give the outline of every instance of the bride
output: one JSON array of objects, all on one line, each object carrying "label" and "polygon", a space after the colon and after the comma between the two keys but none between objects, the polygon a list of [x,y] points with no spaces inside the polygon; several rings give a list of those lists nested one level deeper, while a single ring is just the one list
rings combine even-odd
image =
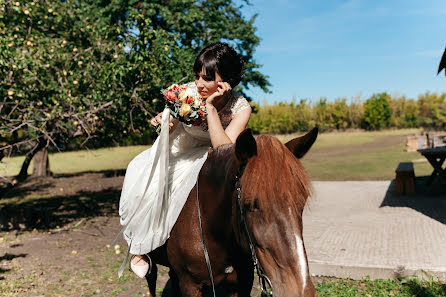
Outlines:
[{"label": "bride", "polygon": [[[139,154],[129,163],[124,180],[119,206],[120,222],[123,227],[122,231],[129,247],[129,253],[133,255],[130,262],[130,269],[142,279],[151,269],[151,261],[147,254],[166,242],[191,190],[195,184],[210,147],[214,148],[226,144],[234,143],[238,135],[245,129],[251,114],[251,108],[246,99],[232,90],[241,80],[244,70],[243,61],[233,48],[225,43],[217,42],[206,47],[198,54],[193,67],[195,81],[184,85],[189,93],[198,93],[205,101],[207,119],[199,126],[188,127],[177,120],[169,121],[169,112],[167,108],[150,121],[153,126],[161,125],[161,133],[151,148]],[[119,272],[120,276],[125,266],[126,259]]]}]

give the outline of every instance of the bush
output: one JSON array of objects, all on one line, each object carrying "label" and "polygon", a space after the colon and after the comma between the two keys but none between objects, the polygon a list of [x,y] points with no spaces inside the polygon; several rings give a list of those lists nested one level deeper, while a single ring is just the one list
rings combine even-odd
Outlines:
[{"label": "bush", "polygon": [[389,103],[391,97],[386,93],[378,93],[380,94],[375,94],[366,101],[364,105],[364,128],[370,130],[375,130],[385,128],[389,126],[391,115],[391,111]]},{"label": "bush", "polygon": [[302,99],[297,104],[295,99],[290,103],[277,103],[270,106],[266,101],[261,105],[250,102],[256,112],[252,114],[248,127],[256,133],[291,133],[299,131],[307,131],[317,125],[321,131],[336,129],[361,128],[372,129],[380,129],[389,127],[402,128],[410,128],[422,126],[439,129],[446,127],[446,94],[426,94],[419,96],[418,100],[408,99],[403,96],[390,96],[385,93],[373,94],[364,104],[359,97],[355,98],[348,104],[346,98],[340,98],[330,102],[325,98],[321,98],[312,105],[309,100]]},{"label": "bush", "polygon": [[434,94],[426,93],[419,96],[418,99],[418,104],[419,116],[420,124],[425,127],[437,129],[441,129],[446,127],[446,94]]}]

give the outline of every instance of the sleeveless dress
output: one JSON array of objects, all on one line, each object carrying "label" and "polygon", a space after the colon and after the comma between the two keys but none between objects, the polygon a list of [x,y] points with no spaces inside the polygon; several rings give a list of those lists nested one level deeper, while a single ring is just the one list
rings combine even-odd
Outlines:
[{"label": "sleeveless dress", "polygon": [[[200,126],[189,127],[180,122],[169,136],[169,111],[166,107],[162,117],[161,132],[152,147],[137,155],[129,164],[126,172],[120,199],[119,212],[123,235],[129,246],[128,253],[142,255],[150,252],[166,242],[175,223],[191,191],[197,180],[200,171],[207,157],[208,150],[211,146],[210,138],[205,120]],[[246,99],[238,93],[231,92],[226,104],[218,113],[221,122],[224,129],[228,126],[234,115],[250,106]],[[184,85],[196,93],[197,89],[194,82]]]}]

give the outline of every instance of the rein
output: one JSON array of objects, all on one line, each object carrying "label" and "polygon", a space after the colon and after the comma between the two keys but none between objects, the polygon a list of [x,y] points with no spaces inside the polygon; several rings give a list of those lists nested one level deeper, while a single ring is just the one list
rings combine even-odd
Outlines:
[{"label": "rein", "polygon": [[[251,256],[256,269],[259,280],[262,286],[261,296],[269,297],[273,297],[273,291],[272,284],[268,277],[264,273],[263,268],[258,260],[249,232],[246,222],[243,210],[241,203],[241,176],[243,175],[246,165],[243,165],[239,170],[238,174],[236,176],[236,181],[235,185],[237,193],[237,202],[239,214],[240,221],[240,225],[243,225],[248,242],[249,247],[251,252]],[[268,292],[267,284],[270,287]],[[239,236],[241,235],[239,228]]]}]

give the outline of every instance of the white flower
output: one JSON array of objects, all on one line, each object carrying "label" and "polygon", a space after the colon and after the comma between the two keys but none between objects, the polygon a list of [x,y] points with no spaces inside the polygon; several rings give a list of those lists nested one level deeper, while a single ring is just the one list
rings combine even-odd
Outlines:
[{"label": "white flower", "polygon": [[185,90],[187,96],[193,97],[195,94],[194,90],[191,88],[187,88],[186,91]]}]

